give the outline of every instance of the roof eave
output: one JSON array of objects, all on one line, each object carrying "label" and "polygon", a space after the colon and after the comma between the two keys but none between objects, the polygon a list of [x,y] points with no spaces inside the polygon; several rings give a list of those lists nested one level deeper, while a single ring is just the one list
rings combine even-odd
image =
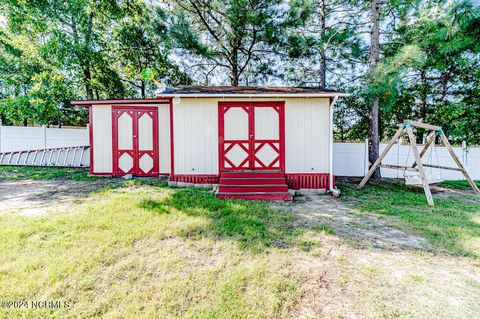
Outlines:
[{"label": "roof eave", "polygon": [[216,94],[218,93],[210,94],[203,93],[193,94],[171,93],[163,94],[157,98],[173,98],[177,97],[192,98],[210,98],[214,97],[221,98],[236,98],[240,97],[255,98],[274,98],[295,97],[299,98],[332,97],[336,97],[341,98],[351,96],[347,93],[333,93],[303,93],[277,94],[273,93],[257,94],[254,93],[250,94]]},{"label": "roof eave", "polygon": [[140,99],[106,100],[76,100],[71,102],[73,105],[84,106],[98,105],[127,104],[158,104],[169,103],[171,99],[172,98],[158,98],[156,99]]}]

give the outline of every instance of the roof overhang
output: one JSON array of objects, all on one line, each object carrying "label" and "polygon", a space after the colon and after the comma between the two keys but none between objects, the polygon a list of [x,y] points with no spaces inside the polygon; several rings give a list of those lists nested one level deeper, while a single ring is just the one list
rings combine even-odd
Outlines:
[{"label": "roof overhang", "polygon": [[83,106],[87,107],[94,105],[113,105],[128,104],[126,105],[133,104],[139,105],[148,104],[159,104],[170,103],[171,98],[159,98],[155,99],[133,99],[115,100],[109,99],[111,100],[78,100],[70,102],[74,105]]},{"label": "roof overhang", "polygon": [[320,98],[324,97],[335,98],[333,97],[341,98],[351,96],[347,93],[328,92],[330,93],[305,93],[277,94],[273,93],[255,94],[256,93],[248,94],[239,94],[205,93],[193,94],[179,93],[163,94],[157,98],[159,99],[166,98],[173,98],[177,97],[184,98]]}]

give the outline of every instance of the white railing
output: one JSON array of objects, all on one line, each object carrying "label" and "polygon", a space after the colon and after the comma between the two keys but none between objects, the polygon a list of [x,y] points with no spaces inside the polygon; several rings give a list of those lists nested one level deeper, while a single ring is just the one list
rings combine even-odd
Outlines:
[{"label": "white railing", "polygon": [[[367,142],[363,143],[334,143],[333,153],[334,167],[334,175],[339,176],[344,176],[363,177],[368,170],[368,151]],[[473,147],[469,148],[461,147],[452,147],[455,153],[462,163],[471,177],[476,180],[480,180],[480,147]],[[386,164],[403,165],[412,165],[414,161],[413,155],[409,145],[401,145],[397,143],[392,148],[382,162]],[[457,167],[454,161],[449,154],[446,148],[437,146],[435,149],[430,148],[423,158],[423,162],[429,164],[453,167]],[[427,173],[431,170],[433,174],[440,172],[444,180],[459,180],[464,178],[460,172],[443,170],[439,170],[427,168]],[[382,177],[403,178],[403,172],[400,170],[396,170],[381,168]],[[380,144],[380,151],[381,153],[387,144]],[[424,145],[418,145],[419,151]]]},{"label": "white railing", "polygon": [[50,148],[55,148],[79,146],[89,146],[89,139],[88,126],[85,128],[60,128],[34,127],[12,126],[0,126],[0,152],[20,151]]}]

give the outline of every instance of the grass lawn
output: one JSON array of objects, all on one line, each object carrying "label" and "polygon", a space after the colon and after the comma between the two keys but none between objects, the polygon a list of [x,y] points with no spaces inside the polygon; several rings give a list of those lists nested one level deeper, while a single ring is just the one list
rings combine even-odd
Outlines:
[{"label": "grass lawn", "polygon": [[[168,188],[163,180],[131,180],[109,188],[102,188],[67,212],[57,212],[31,217],[15,214],[0,214],[0,295],[3,300],[59,300],[69,305],[58,309],[0,309],[0,318],[314,318],[322,317],[337,318],[353,316],[360,318],[473,318],[480,310],[480,280],[465,274],[480,254],[480,203],[469,196],[436,199],[436,208],[427,207],[422,193],[397,184],[370,186],[360,192],[347,184],[342,186],[343,196],[338,203],[354,207],[357,213],[373,213],[385,216],[397,226],[427,236],[437,253],[423,257],[431,252],[400,252],[361,250],[344,243],[332,226],[321,224],[308,226],[298,224],[295,216],[286,210],[275,209],[267,203],[253,201],[217,200],[210,190]],[[86,170],[0,167],[0,179],[8,180],[41,179],[71,179],[89,182],[95,178],[85,177]],[[460,297],[458,303],[449,304],[452,295]],[[458,265],[457,255],[469,256]],[[445,286],[432,289],[442,281],[449,280]],[[425,302],[418,302],[421,295]]]},{"label": "grass lawn", "polygon": [[[360,212],[368,212],[393,217],[392,221],[399,227],[421,234],[428,238],[438,252],[456,254],[480,258],[480,199],[477,195],[459,194],[453,193],[447,196],[435,196],[435,207],[428,207],[422,187],[409,187],[397,182],[384,182],[378,183],[372,182],[365,189],[357,190],[353,185],[341,185],[344,201],[353,206]],[[449,189],[467,191],[471,189],[466,181],[445,181],[441,186]]]},{"label": "grass lawn", "polygon": [[30,179],[34,180],[38,180],[62,178],[66,178],[76,180],[84,180],[84,181],[97,179],[97,177],[92,176],[88,176],[89,170],[88,168],[81,169],[79,168],[63,168],[41,167],[15,166],[0,166],[0,179],[19,180]]}]

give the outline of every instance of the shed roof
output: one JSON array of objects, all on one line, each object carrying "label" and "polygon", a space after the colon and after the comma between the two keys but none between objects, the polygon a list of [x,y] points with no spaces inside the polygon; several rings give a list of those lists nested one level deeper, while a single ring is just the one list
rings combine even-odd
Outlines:
[{"label": "shed roof", "polygon": [[335,97],[333,96],[342,97],[348,96],[348,94],[338,92],[333,90],[323,89],[316,87],[251,87],[229,86],[179,86],[174,88],[167,88],[164,93],[159,96],[162,97],[233,97],[252,97],[256,96],[263,97],[289,97],[293,96],[304,97]]},{"label": "shed roof", "polygon": [[72,101],[72,104],[77,105],[84,106],[108,104],[140,104],[138,105],[148,104],[169,103],[171,98],[178,97],[187,97],[200,98],[217,97],[221,98],[236,97],[269,97],[273,98],[286,97],[345,97],[350,95],[332,90],[323,89],[316,87],[251,87],[217,86],[179,86],[174,88],[168,88],[159,96],[155,99],[134,99],[112,100],[82,100]]}]

